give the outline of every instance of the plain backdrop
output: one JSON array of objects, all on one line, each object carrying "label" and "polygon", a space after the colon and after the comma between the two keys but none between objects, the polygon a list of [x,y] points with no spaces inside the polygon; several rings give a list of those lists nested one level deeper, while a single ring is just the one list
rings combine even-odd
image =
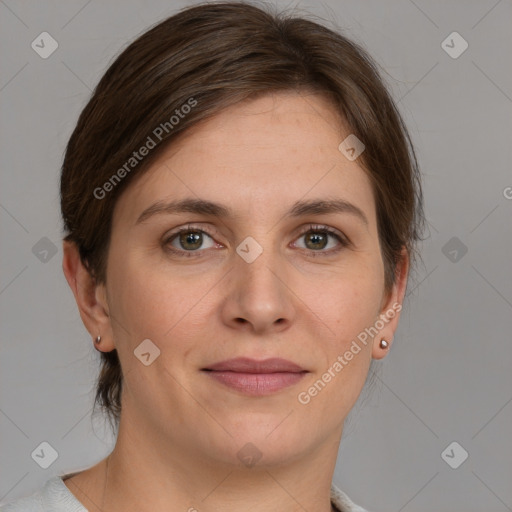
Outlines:
[{"label": "plain backdrop", "polygon": [[[512,123],[512,3],[508,0],[468,0],[312,1],[273,2],[281,8],[297,7],[325,19],[327,24],[363,45],[377,61],[411,133],[423,175],[429,234],[422,246],[423,263],[410,287],[400,326],[389,356],[378,364],[374,387],[366,389],[347,421],[333,481],[357,503],[372,511],[389,512],[504,512],[512,509],[512,401],[512,274],[512,175],[511,171]],[[144,29],[194,2],[156,0],[39,2],[4,0],[0,2],[1,101],[0,150],[2,164],[0,202],[1,248],[0,305],[1,309],[0,406],[0,503],[29,494],[58,472],[85,469],[109,454],[113,439],[100,417],[90,418],[99,361],[62,272],[61,226],[58,185],[64,147],[92,90],[114,57]],[[44,59],[31,45],[45,31],[59,44],[55,52]],[[59,455],[50,467],[43,469],[32,455],[46,441]]]}]

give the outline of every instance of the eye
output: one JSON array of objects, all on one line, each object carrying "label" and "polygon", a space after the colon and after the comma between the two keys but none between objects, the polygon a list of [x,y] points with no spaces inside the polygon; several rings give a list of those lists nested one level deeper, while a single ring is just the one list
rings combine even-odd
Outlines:
[{"label": "eye", "polygon": [[196,256],[192,254],[185,254],[204,249],[208,249],[214,247],[215,243],[212,237],[205,231],[192,226],[188,226],[180,229],[176,232],[172,234],[164,240],[164,246],[173,253],[180,253],[185,256]]},{"label": "eye", "polygon": [[[348,240],[340,233],[336,230],[327,226],[309,225],[302,232],[298,240],[305,239],[305,244],[302,246],[298,245],[299,248],[305,249],[311,252],[313,256],[321,255],[313,253],[320,253],[323,255],[329,255],[337,252],[349,244]],[[332,242],[332,240],[335,240],[339,243]],[[297,246],[297,243],[293,245]],[[328,250],[323,250],[327,248]]]},{"label": "eye", "polygon": [[[164,239],[163,245],[166,250],[180,257],[200,257],[202,253],[201,249],[209,249],[220,246],[206,230],[189,225],[183,227],[172,233]],[[305,250],[312,256],[328,256],[336,253],[350,244],[347,238],[342,234],[336,230],[327,226],[311,224],[305,227],[297,240],[305,239],[305,243],[302,245],[296,242],[292,246]]]}]

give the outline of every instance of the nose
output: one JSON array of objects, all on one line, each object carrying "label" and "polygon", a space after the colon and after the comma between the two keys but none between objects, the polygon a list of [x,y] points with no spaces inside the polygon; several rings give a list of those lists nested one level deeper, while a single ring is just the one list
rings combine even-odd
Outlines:
[{"label": "nose", "polygon": [[227,286],[228,292],[222,310],[223,321],[230,327],[243,330],[257,334],[261,334],[281,332],[289,328],[295,317],[295,308],[293,304],[293,294],[283,265],[279,265],[278,258],[267,251],[263,252],[255,261],[248,263],[241,258],[237,256],[234,263],[234,268],[229,274]]}]

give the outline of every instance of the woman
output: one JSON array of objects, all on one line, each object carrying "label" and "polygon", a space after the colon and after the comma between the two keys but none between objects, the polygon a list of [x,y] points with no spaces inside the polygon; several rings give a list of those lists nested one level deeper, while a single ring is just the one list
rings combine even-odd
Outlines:
[{"label": "woman", "polygon": [[67,145],[61,176],[61,205],[65,229],[63,269],[84,323],[102,360],[95,401],[107,412],[117,433],[115,448],[107,458],[87,470],[54,477],[37,494],[5,506],[2,510],[201,511],[364,511],[331,484],[344,421],[363,388],[372,361],[384,358],[391,346],[423,222],[421,186],[417,164],[407,130],[369,55],[345,37],[309,20],[270,13],[242,2],[193,6],[156,25],[127,47],[106,72],[85,108]]}]

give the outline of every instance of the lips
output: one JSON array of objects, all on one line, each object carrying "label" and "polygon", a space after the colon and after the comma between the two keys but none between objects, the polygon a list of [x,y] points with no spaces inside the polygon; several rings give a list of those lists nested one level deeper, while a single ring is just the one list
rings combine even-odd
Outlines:
[{"label": "lips", "polygon": [[288,373],[298,373],[307,371],[291,361],[279,358],[273,358],[260,361],[248,358],[237,358],[220,362],[212,365],[204,370],[217,371],[230,371],[240,373],[265,373],[263,374],[287,372]]},{"label": "lips", "polygon": [[210,377],[222,384],[244,394],[254,396],[271,394],[298,383],[308,371],[293,362],[279,358],[273,358],[260,361],[247,358],[236,358],[213,364],[202,370]]}]

